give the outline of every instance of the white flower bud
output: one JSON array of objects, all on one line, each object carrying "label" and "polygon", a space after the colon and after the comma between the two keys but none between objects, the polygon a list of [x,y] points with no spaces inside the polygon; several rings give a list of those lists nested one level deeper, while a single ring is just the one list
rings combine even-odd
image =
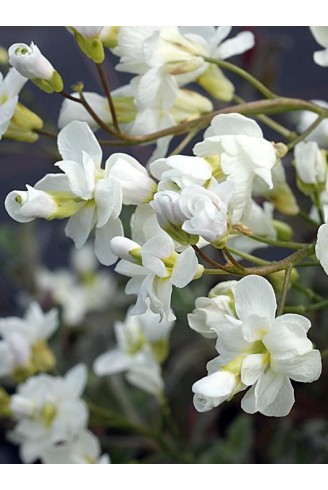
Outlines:
[{"label": "white flower bud", "polygon": [[194,398],[194,405],[197,411],[202,412],[208,411],[218,406],[234,393],[237,385],[235,376],[231,373],[227,371],[218,371],[199,380],[193,384],[192,389],[195,395]]},{"label": "white flower bud", "polygon": [[11,397],[10,407],[13,413],[17,418],[25,416],[29,417],[33,415],[35,411],[35,405],[32,400],[21,395],[17,394],[16,394]]},{"label": "white flower bud", "polygon": [[5,207],[9,215],[15,220],[22,223],[30,222],[36,218],[44,218],[48,219],[58,208],[57,204],[50,195],[46,192],[39,190],[27,185],[27,191],[13,191],[8,194],[5,201]]},{"label": "white flower bud", "polygon": [[298,176],[303,183],[316,185],[325,183],[327,174],[327,164],[322,152],[321,152],[317,143],[312,141],[308,142],[304,142],[302,141],[295,146],[294,154],[295,156],[295,165]]},{"label": "white flower bud", "polygon": [[135,252],[139,253],[141,249],[140,245],[134,241],[124,237],[117,236],[112,239],[110,243],[110,247],[112,251],[116,256],[120,258],[134,263],[138,263],[138,260],[132,254]]},{"label": "white flower bud", "polygon": [[63,88],[63,83],[61,77],[51,64],[42,54],[37,46],[32,42],[30,46],[22,43],[14,43],[9,49],[9,63],[23,76],[30,79],[40,87],[43,90],[49,93],[55,91],[60,92]]}]

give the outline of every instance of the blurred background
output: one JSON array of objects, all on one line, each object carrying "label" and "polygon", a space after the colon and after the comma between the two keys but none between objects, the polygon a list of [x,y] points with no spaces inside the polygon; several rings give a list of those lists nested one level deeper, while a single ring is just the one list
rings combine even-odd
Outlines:
[{"label": "blurred background", "polygon": [[[230,402],[206,414],[199,414],[193,409],[191,387],[193,382],[205,375],[205,363],[216,355],[212,342],[191,331],[186,322],[186,314],[193,310],[195,298],[206,295],[216,281],[197,281],[181,291],[176,291],[173,300],[173,308],[178,319],[171,340],[171,353],[164,366],[164,374],[173,417],[179,429],[179,435],[186,445],[193,448],[197,463],[328,463],[328,449],[327,367],[325,363],[321,380],[308,386],[294,383],[296,403],[289,416],[282,419],[267,418],[259,414],[250,416],[241,412],[239,395]],[[2,205],[0,211],[0,316],[21,316],[32,297],[39,300],[46,311],[54,304],[54,298],[38,288],[36,273],[42,267],[52,271],[71,267],[72,243],[64,234],[64,223],[59,221],[48,223],[40,221],[22,225],[12,222]],[[256,38],[255,48],[241,57],[237,62],[278,94],[306,99],[328,99],[328,71],[313,63],[313,52],[319,48],[307,27],[234,27],[234,34],[243,29],[252,30]],[[133,299],[124,295],[124,279],[107,269],[112,281],[112,289],[107,302],[100,310],[88,312],[79,325],[69,325],[62,312],[63,327],[55,338],[53,347],[58,357],[61,373],[81,359],[91,366],[94,358],[113,343],[112,325],[115,320],[124,318],[127,309]],[[63,77],[66,91],[76,82],[84,81],[85,90],[101,93],[101,86],[92,62],[82,55],[71,34],[64,27],[0,27],[0,46],[7,48],[15,42],[35,43]],[[0,201],[4,201],[6,195],[13,189],[24,189],[27,183],[32,185],[47,173],[53,171],[53,163],[59,159],[55,141],[41,136],[38,142],[31,144],[0,141]],[[92,381],[90,395],[98,396],[99,392],[106,393],[105,403],[119,410],[117,397],[121,397],[128,413],[135,417],[134,411],[141,410],[148,423],[158,423],[156,402],[134,388],[127,387],[120,377],[114,380]],[[109,452],[114,463],[137,462],[151,462],[151,451],[144,438],[114,430],[103,431],[99,429],[105,450]],[[59,94],[47,95],[30,84],[22,92],[21,101],[45,120],[45,128],[55,131],[62,98]],[[325,313],[320,311],[312,315],[313,329],[310,338],[321,349],[328,347],[328,328]],[[5,438],[6,425],[0,424],[0,463],[19,463],[17,447],[10,445]],[[112,90],[126,83],[131,77],[115,71],[116,57],[110,54],[106,59],[105,66]],[[325,297],[327,293],[327,277],[321,272],[308,270],[306,283]],[[152,151],[151,147],[132,147],[127,151],[145,164]],[[259,96],[231,76],[237,87],[236,92],[247,101]],[[296,222],[296,238],[311,239],[311,231]],[[296,122],[295,114],[279,119],[293,129]],[[307,301],[300,293],[293,293],[295,302]],[[112,152],[126,150],[104,148],[105,158]],[[267,139],[278,137],[263,127]],[[8,66],[2,65],[0,69],[4,74]],[[192,149],[193,142],[184,152]]]}]

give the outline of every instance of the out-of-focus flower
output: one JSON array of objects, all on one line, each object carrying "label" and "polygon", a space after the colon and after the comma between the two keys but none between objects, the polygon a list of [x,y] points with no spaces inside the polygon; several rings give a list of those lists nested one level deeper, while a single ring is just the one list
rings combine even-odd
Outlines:
[{"label": "out-of-focus flower", "polygon": [[321,51],[314,52],[313,57],[315,63],[321,66],[326,67],[328,66],[328,26],[310,26],[311,32],[318,44],[319,44],[325,49]]},{"label": "out-of-focus flower", "polygon": [[16,379],[21,380],[38,372],[52,370],[56,362],[54,357],[47,345],[47,341],[58,327],[58,312],[55,308],[45,314],[37,303],[32,302],[25,314],[24,318],[12,317],[0,319],[0,332],[2,339],[0,342],[0,376],[5,376],[9,375]]},{"label": "out-of-focus flower", "polygon": [[13,118],[17,106],[18,100],[18,95],[22,88],[25,84],[27,80],[26,78],[19,74],[17,70],[13,68],[11,68],[4,79],[0,71],[0,140],[4,134],[5,134],[9,127],[11,119]]},{"label": "out-of-focus flower", "polygon": [[327,177],[327,159],[326,152],[320,150],[318,145],[315,141],[304,142],[302,141],[296,145],[294,150],[295,164],[298,180],[298,184],[301,190],[307,195],[311,195],[315,191],[320,192],[324,190]]},{"label": "out-of-focus flower", "polygon": [[323,206],[325,221],[325,223],[320,226],[318,232],[317,236],[317,240],[315,248],[315,252],[317,257],[321,264],[321,265],[328,276],[328,205]]},{"label": "out-of-focus flower", "polygon": [[[317,142],[320,147],[327,149],[328,147],[328,120],[324,119],[305,139],[305,141],[313,141]],[[301,133],[307,130],[312,123],[316,120],[318,116],[314,113],[310,111],[300,111],[299,118],[297,126],[297,131]],[[328,108],[328,104],[326,101],[318,99],[313,99],[311,102],[316,104],[326,109]]]},{"label": "out-of-focus flower", "polygon": [[109,464],[110,462],[109,456],[105,454],[101,456],[101,449],[99,441],[95,435],[90,431],[84,430],[71,441],[65,444],[62,444],[45,449],[42,455],[42,462],[45,464]]},{"label": "out-of-focus flower", "polygon": [[12,396],[10,405],[12,414],[17,423],[10,435],[11,440],[20,445],[20,455],[24,463],[31,463],[37,459],[42,457],[44,452],[52,448],[57,444],[70,442],[86,428],[88,417],[87,405],[80,398],[86,384],[87,376],[87,370],[85,364],[79,364],[66,373],[64,378],[41,374],[30,378],[24,383],[18,386],[16,394]]},{"label": "out-of-focus flower", "polygon": [[221,356],[208,363],[209,376],[193,384],[195,408],[200,411],[210,410],[238,392],[251,386],[242,400],[241,406],[248,413],[260,412],[266,416],[287,416],[294,403],[294,393],[290,379],[301,382],[313,382],[321,375],[321,359],[319,350],[314,350],[311,342],[307,337],[307,332],[311,325],[310,321],[301,315],[287,314],[274,318],[277,306],[273,288],[264,278],[257,276],[247,276],[238,282],[235,289],[235,308],[236,316],[225,315],[225,320],[220,319],[212,325],[217,334],[216,348]]},{"label": "out-of-focus flower", "polygon": [[108,351],[101,355],[95,360],[94,369],[97,375],[101,376],[114,374],[125,371],[127,380],[132,384],[145,391],[158,397],[160,397],[163,391],[163,381],[161,375],[160,363],[164,361],[167,355],[168,349],[168,338],[174,323],[165,321],[160,322],[160,316],[148,310],[144,314],[132,317],[129,311],[124,322],[116,322],[114,326],[117,343],[117,347]]},{"label": "out-of-focus flower", "polygon": [[50,293],[54,301],[62,307],[63,320],[66,325],[71,326],[76,326],[81,324],[88,312],[99,311],[106,309],[112,303],[117,300],[116,284],[112,274],[101,270],[97,270],[98,264],[94,254],[93,248],[89,243],[78,250],[72,250],[71,260],[72,270],[66,269],[60,269],[53,271],[43,268],[36,270],[35,277],[37,287],[44,293]]},{"label": "out-of-focus flower", "polygon": [[48,93],[57,92],[61,92],[63,89],[63,82],[61,77],[48,60],[42,54],[37,46],[32,42],[30,46],[22,43],[13,44],[9,49],[9,63],[23,76],[29,79],[37,85],[41,89]]}]

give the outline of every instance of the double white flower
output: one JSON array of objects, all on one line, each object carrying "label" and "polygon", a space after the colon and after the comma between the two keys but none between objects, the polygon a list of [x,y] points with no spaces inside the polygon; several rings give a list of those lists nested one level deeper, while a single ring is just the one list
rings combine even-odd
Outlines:
[{"label": "double white flower", "polygon": [[179,288],[184,288],[191,280],[201,277],[204,267],[198,264],[196,254],[192,248],[188,247],[180,254],[176,252],[174,242],[165,232],[161,232],[145,243],[142,247],[137,243],[122,237],[116,237],[110,242],[114,254],[123,259],[118,264],[115,270],[124,275],[131,277],[126,287],[126,294],[137,294],[137,301],[130,314],[138,315],[145,313],[149,307],[153,313],[158,313],[163,320],[170,321],[175,319],[170,307],[172,289],[173,285]]},{"label": "double white flower", "polygon": [[252,188],[256,176],[262,179],[272,189],[272,169],[277,159],[273,145],[263,138],[262,130],[255,121],[239,114],[215,115],[210,127],[205,133],[205,139],[194,147],[194,152],[197,156],[210,158],[216,157],[217,172],[222,171],[227,180],[234,182],[236,188],[230,203],[232,214],[232,222],[236,223],[245,218],[250,211]]},{"label": "double white flower", "polygon": [[313,382],[321,375],[321,359],[319,350],[314,350],[311,342],[306,336],[311,324],[307,318],[294,314],[287,314],[274,318],[277,306],[273,288],[264,278],[256,276],[248,276],[239,281],[235,289],[235,309],[237,317],[228,314],[212,327],[217,334],[216,348],[221,356],[208,363],[209,375],[193,384],[195,408],[200,411],[207,411],[217,406],[225,400],[230,398],[238,391],[251,387],[243,398],[241,406],[248,413],[260,412],[269,416],[284,416],[289,413],[294,403],[294,394],[290,379],[301,382]]},{"label": "double white flower", "polygon": [[325,50],[320,51],[316,51],[313,56],[314,61],[319,65],[324,67],[328,66],[328,26],[310,26],[310,31],[311,29],[312,34],[319,45],[320,44]]}]

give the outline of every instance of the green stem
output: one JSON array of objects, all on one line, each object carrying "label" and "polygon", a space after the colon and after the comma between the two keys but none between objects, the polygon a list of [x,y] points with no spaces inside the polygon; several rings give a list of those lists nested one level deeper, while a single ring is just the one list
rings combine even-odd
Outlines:
[{"label": "green stem", "polygon": [[117,133],[120,133],[119,125],[118,122],[116,112],[109,85],[103,66],[102,62],[101,64],[96,63],[97,70],[104,90],[109,106],[112,118],[113,124],[114,127]]},{"label": "green stem", "polygon": [[209,257],[200,250],[196,245],[192,245],[192,247],[198,256],[200,257],[206,262],[210,265],[214,266],[215,268],[220,270],[223,271],[228,272],[226,266],[224,266],[220,264],[214,260]]},{"label": "green stem", "polygon": [[262,83],[257,79],[253,76],[241,68],[229,62],[208,57],[204,57],[204,60],[210,63],[214,64],[223,69],[231,72],[235,74],[246,81],[268,99],[273,99],[278,97]]},{"label": "green stem", "polygon": [[195,128],[196,129],[192,130],[188,133],[186,135],[182,140],[170,154],[169,156],[177,155],[181,153],[199,131],[201,129]]},{"label": "green stem", "polygon": [[264,237],[254,234],[250,235],[246,235],[250,238],[256,241],[270,245],[278,247],[280,247],[292,249],[299,250],[303,249],[306,245],[307,244],[294,242],[286,241],[276,240]]},{"label": "green stem", "polygon": [[245,268],[237,262],[231,253],[230,253],[228,248],[226,246],[224,249],[223,247],[223,252],[228,260],[236,269],[240,269],[242,272]]},{"label": "green stem", "polygon": [[326,350],[325,348],[322,352],[321,350],[321,356],[323,359],[328,357],[328,348]]},{"label": "green stem", "polygon": [[289,265],[285,271],[285,273],[284,280],[282,289],[280,302],[277,313],[277,316],[279,316],[283,313],[287,295],[290,279],[292,268],[291,264],[290,267]]},{"label": "green stem", "polygon": [[313,194],[313,202],[318,211],[319,216],[321,224],[323,224],[325,223],[325,219],[323,210],[320,197],[320,194],[317,189]]},{"label": "green stem", "polygon": [[296,313],[303,314],[307,312],[315,311],[328,307],[328,299],[326,299],[308,306],[298,305],[300,306],[287,306],[284,308],[284,312],[287,313]]},{"label": "green stem", "polygon": [[243,259],[255,264],[260,265],[266,265],[270,264],[270,262],[265,260],[246,253],[238,250],[229,246],[229,247],[226,248],[232,253],[236,255],[237,255]]}]

